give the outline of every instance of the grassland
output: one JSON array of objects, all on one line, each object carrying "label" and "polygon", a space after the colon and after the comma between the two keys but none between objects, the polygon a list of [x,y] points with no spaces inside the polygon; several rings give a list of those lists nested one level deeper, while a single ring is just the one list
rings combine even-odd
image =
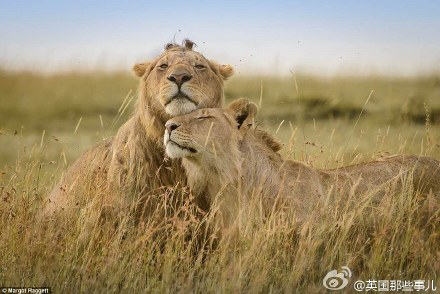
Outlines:
[{"label": "grassland", "polygon": [[[357,279],[432,279],[440,284],[440,214],[419,199],[413,197],[409,188],[378,205],[373,205],[367,195],[357,195],[356,200],[332,204],[327,222],[315,222],[312,217],[302,228],[288,222],[270,222],[244,230],[238,243],[228,244],[194,253],[193,233],[204,227],[191,216],[192,207],[184,207],[176,213],[183,222],[177,224],[172,216],[159,225],[168,233],[157,239],[157,227],[148,223],[134,226],[128,221],[120,224],[116,230],[112,227],[96,228],[85,246],[78,241],[85,227],[81,212],[57,224],[57,234],[50,228],[42,228],[35,224],[35,216],[41,208],[41,203],[62,170],[86,149],[103,139],[112,135],[128,117],[136,99],[137,80],[126,73],[70,73],[47,76],[30,73],[0,73],[0,286],[50,286],[58,292],[126,292],[152,291],[157,292],[191,291],[202,292],[323,292],[322,279],[329,270],[348,265]],[[412,78],[370,77],[344,77],[322,78],[300,75],[285,77],[234,77],[226,83],[226,102],[239,97],[249,97],[261,106],[259,117],[263,125],[284,142],[283,155],[323,169],[368,160],[386,154],[402,153],[425,154],[440,160],[440,77],[436,75]],[[119,107],[125,102],[131,101],[125,112]],[[429,211],[428,217],[420,211]]]}]

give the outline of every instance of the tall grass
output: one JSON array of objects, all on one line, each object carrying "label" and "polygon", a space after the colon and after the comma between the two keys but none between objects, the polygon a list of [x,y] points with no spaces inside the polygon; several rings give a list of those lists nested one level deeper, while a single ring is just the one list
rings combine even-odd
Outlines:
[{"label": "tall grass", "polygon": [[[432,200],[424,201],[414,195],[409,187],[402,192],[386,195],[380,203],[371,203],[371,194],[346,196],[327,200],[325,218],[316,219],[312,214],[301,227],[284,216],[275,214],[256,227],[242,227],[238,239],[234,242],[211,243],[216,237],[204,229],[212,222],[209,213],[201,216],[189,198],[164,219],[137,223],[128,215],[121,218],[115,227],[113,220],[94,223],[91,230],[86,226],[87,220],[99,207],[91,205],[74,210],[51,223],[40,224],[35,217],[41,209],[50,181],[44,180],[44,166],[37,160],[26,164],[19,164],[2,176],[0,211],[1,215],[1,261],[0,280],[2,285],[49,286],[56,292],[138,292],[142,291],[165,292],[295,292],[314,293],[323,292],[322,279],[329,270],[349,266],[357,279],[394,279],[409,280],[422,279],[438,281],[440,269],[438,261],[440,238],[439,230],[440,218],[439,210],[432,210]],[[181,190],[161,195],[165,206],[175,201],[169,197],[182,197]]]},{"label": "tall grass", "polygon": [[[52,222],[41,223],[37,219],[49,190],[67,163],[90,145],[109,135],[110,123],[127,94],[137,86],[135,80],[123,75],[93,77],[77,75],[46,77],[29,75],[27,89],[22,75],[1,74],[1,83],[9,89],[2,92],[0,103],[2,119],[0,186],[0,286],[50,286],[55,293],[162,292],[282,292],[325,293],[322,280],[328,271],[347,266],[354,272],[351,281],[372,279],[409,280],[422,279],[440,282],[440,213],[436,199],[422,199],[410,187],[409,179],[401,179],[408,184],[402,192],[391,192],[378,203],[372,203],[371,190],[364,195],[347,195],[326,199],[325,216],[318,219],[312,214],[301,227],[279,213],[253,226],[242,227],[235,242],[218,242],[216,234],[207,229],[213,220],[210,213],[201,212],[184,191],[173,189],[157,192],[163,200],[162,209],[178,202],[165,218],[138,221],[128,214],[116,219],[87,221],[100,207],[92,194],[88,203],[63,215]],[[364,161],[385,153],[406,153],[427,154],[440,159],[439,137],[440,131],[433,110],[440,106],[438,78],[432,77],[411,80],[338,78],[325,80],[309,77],[297,77],[298,91],[291,79],[248,78],[243,77],[230,80],[226,90],[227,99],[243,96],[259,101],[263,81],[263,96],[260,117],[268,128],[285,142],[284,155],[320,167],[333,167],[352,162]],[[432,115],[427,124],[404,114],[402,106],[411,97],[410,93],[418,93]],[[374,93],[357,125],[355,121],[372,89]],[[426,108],[409,107],[408,112],[413,111],[426,117]],[[72,117],[65,114],[73,103],[79,106]],[[39,103],[35,109],[27,105],[33,99]],[[60,96],[53,98],[50,92],[59,89]],[[98,113],[107,122],[102,129]],[[108,117],[101,107],[109,108]],[[325,114],[314,116],[311,110]],[[82,121],[74,135],[80,116]],[[350,115],[350,106],[357,115]],[[82,183],[86,190],[90,183]],[[333,98],[340,101],[332,105]],[[56,115],[58,109],[64,114]]]}]

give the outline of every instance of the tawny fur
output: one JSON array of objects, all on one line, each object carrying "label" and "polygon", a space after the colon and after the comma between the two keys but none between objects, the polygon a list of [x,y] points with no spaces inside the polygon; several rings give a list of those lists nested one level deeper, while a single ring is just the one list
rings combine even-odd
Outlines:
[{"label": "tawny fur", "polygon": [[[297,215],[298,220],[303,220],[308,212],[312,211],[323,196],[323,187],[320,181],[319,172],[301,163],[290,161],[284,161],[277,152],[281,147],[277,140],[264,131],[254,128],[256,109],[256,105],[242,98],[225,110],[219,109],[200,109],[190,114],[174,118],[167,122],[168,129],[165,134],[166,153],[172,158],[183,158],[182,162],[186,172],[189,185],[194,196],[204,198],[198,202],[206,203],[205,210],[217,206],[220,221],[224,228],[233,226],[239,214],[244,215],[241,211],[251,206],[258,210],[260,205],[264,217],[282,208],[288,209]],[[173,126],[179,126],[172,130]]]},{"label": "tawny fur", "polygon": [[432,194],[437,201],[440,197],[440,162],[430,157],[409,155],[395,155],[376,161],[329,170],[318,170],[296,161],[282,159],[280,155],[268,146],[269,135],[254,128],[254,119],[257,109],[256,105],[248,101],[242,100],[229,109],[200,109],[192,113],[169,120],[164,138],[167,154],[173,158],[183,158],[182,162],[186,172],[190,188],[197,197],[204,197],[208,207],[215,202],[219,202],[219,211],[222,216],[224,225],[233,225],[241,204],[250,202],[252,197],[260,196],[266,213],[281,207],[290,206],[300,221],[322,204],[322,200],[331,193],[338,197],[343,197],[352,194],[361,196],[371,192],[377,199],[387,194],[397,193],[405,181],[409,181],[417,193],[424,195]]},{"label": "tawny fur", "polygon": [[[118,131],[114,138],[105,143],[101,143],[85,153],[69,168],[57,185],[53,188],[44,211],[45,216],[74,207],[78,204],[78,195],[83,190],[88,194],[93,194],[97,191],[107,191],[99,194],[107,195],[102,201],[111,206],[118,202],[126,202],[122,205],[130,205],[130,195],[136,194],[149,195],[157,189],[186,183],[186,177],[179,161],[164,160],[164,150],[162,142],[165,122],[173,116],[184,114],[197,108],[210,107],[221,107],[223,103],[223,81],[233,74],[233,68],[228,65],[221,65],[208,60],[199,53],[192,50],[194,43],[186,39],[183,46],[172,44],[167,45],[163,54],[149,62],[137,64],[133,67],[134,74],[140,78],[139,96],[134,114]],[[184,75],[192,77],[181,85],[179,95],[179,86],[169,78],[174,74],[179,77]],[[150,201],[151,210],[155,208],[155,203]],[[81,195],[83,199],[92,195]]]}]

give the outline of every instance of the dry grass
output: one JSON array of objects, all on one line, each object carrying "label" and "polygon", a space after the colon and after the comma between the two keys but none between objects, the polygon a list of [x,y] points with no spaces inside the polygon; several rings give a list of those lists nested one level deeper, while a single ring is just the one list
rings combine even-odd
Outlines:
[{"label": "dry grass", "polygon": [[[45,226],[36,223],[36,217],[51,186],[71,159],[97,141],[112,134],[124,117],[111,129],[111,123],[128,92],[136,87],[136,81],[123,74],[95,77],[77,74],[49,77],[27,74],[0,73],[0,111],[1,115],[0,158],[0,285],[14,286],[49,286],[57,292],[128,292],[290,292],[313,293],[323,292],[322,279],[328,271],[346,265],[354,272],[354,279],[422,279],[440,281],[440,211],[432,209],[432,202],[417,198],[409,187],[402,192],[390,194],[380,203],[371,203],[371,195],[345,195],[347,200],[327,199],[326,217],[316,221],[313,216],[300,227],[278,214],[256,226],[250,225],[242,227],[237,241],[217,244],[214,236],[205,229],[211,222],[210,214],[201,215],[183,191],[162,191],[163,209],[173,203],[181,203],[169,211],[168,217],[137,223],[129,216],[122,217],[118,222],[93,223],[92,230],[86,224],[95,207],[92,200],[88,206],[76,210]],[[285,142],[284,155],[320,167],[330,167],[366,160],[383,153],[406,153],[425,154],[440,159],[438,115],[435,110],[440,108],[440,83],[437,77],[414,79],[345,78],[323,79],[297,76],[298,92],[292,79],[263,78],[262,121]],[[262,79],[241,77],[230,80],[226,92],[227,98],[246,96],[259,103]],[[425,124],[426,114],[425,106],[405,106],[424,102],[430,114],[429,124]],[[363,106],[372,89],[374,93],[368,104]],[[74,135],[80,116],[82,121]],[[356,124],[361,109],[364,113]],[[100,113],[105,123],[101,127]]]}]

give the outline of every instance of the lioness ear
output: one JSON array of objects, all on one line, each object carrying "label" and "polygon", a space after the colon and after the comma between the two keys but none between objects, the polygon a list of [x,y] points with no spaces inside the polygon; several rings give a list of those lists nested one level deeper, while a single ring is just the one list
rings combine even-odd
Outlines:
[{"label": "lioness ear", "polygon": [[135,64],[132,69],[133,69],[134,74],[138,77],[142,77],[145,73],[150,63],[137,63],[139,64]]},{"label": "lioness ear", "polygon": [[232,76],[234,74],[234,70],[232,66],[230,65],[219,65],[219,72],[220,74],[223,78],[225,80]]},{"label": "lioness ear", "polygon": [[252,125],[253,125],[258,111],[257,105],[249,100],[244,98],[239,98],[228,105],[227,110],[234,118],[238,125],[238,129],[241,129],[242,127],[247,128]]}]

